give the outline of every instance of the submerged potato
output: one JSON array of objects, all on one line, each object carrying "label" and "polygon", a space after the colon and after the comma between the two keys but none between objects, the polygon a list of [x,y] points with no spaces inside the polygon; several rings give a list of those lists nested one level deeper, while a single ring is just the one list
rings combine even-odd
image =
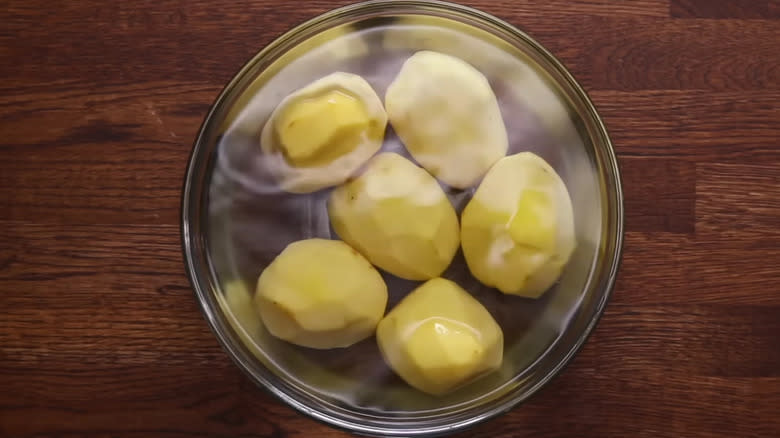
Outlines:
[{"label": "submerged potato", "polygon": [[[225,285],[224,289],[225,293],[224,297],[227,305],[235,320],[228,319],[235,329],[243,339],[247,333],[250,338],[256,335],[261,325],[260,317],[253,306],[251,288],[244,287],[244,283],[239,280],[233,280]],[[239,333],[243,330],[246,333]]]},{"label": "submerged potato", "polygon": [[381,153],[372,159],[359,177],[335,189],[329,199],[328,210],[333,228],[341,238],[359,251],[376,266],[399,277],[412,280],[426,280],[438,276],[448,267],[458,248],[459,243],[458,220],[455,211],[436,180],[423,169],[396,153]]},{"label": "submerged potato", "polygon": [[255,304],[264,324],[270,333],[279,338],[301,346],[320,349],[347,347],[372,335],[378,322],[383,316],[388,298],[386,285],[380,275],[366,259],[343,242],[323,239],[309,239],[292,243],[285,248],[263,272],[258,280],[255,298]]},{"label": "submerged potato", "polygon": [[463,211],[461,222],[461,239],[465,258],[472,274],[485,285],[498,288],[504,293],[536,298],[554,284],[575,248],[575,239],[572,203],[564,183],[551,166],[541,158],[528,151],[500,159],[486,175],[472,199]]},{"label": "submerged potato", "polygon": [[353,74],[337,72],[316,81],[293,93],[282,101],[271,115],[261,134],[261,148],[271,160],[270,170],[274,173],[283,189],[295,193],[307,193],[342,183],[381,148],[388,117],[379,98],[369,84],[361,77]]},{"label": "submerged potato", "polygon": [[499,326],[486,309],[474,298],[452,281],[440,278],[435,278],[418,287],[398,304],[377,326],[377,340],[384,359],[392,369],[408,383],[421,391],[435,395],[443,394],[472,381],[478,377],[499,367],[503,357],[503,334]]},{"label": "submerged potato", "polygon": [[507,131],[504,125],[496,97],[484,75],[467,63],[452,56],[430,51],[421,51],[410,57],[404,64],[400,72],[388,89],[385,98],[388,117],[393,127],[413,157],[427,170],[446,184],[458,188],[466,188],[476,183],[495,162],[505,155],[508,147]]}]

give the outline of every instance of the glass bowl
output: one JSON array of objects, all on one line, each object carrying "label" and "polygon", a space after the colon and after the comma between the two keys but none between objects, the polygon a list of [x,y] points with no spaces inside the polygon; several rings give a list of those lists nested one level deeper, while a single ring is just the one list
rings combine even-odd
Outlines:
[{"label": "glass bowl", "polygon": [[[474,9],[437,1],[369,1],[328,12],[288,31],[250,60],[224,89],[206,117],[194,145],[186,175],[182,203],[182,240],[187,272],[208,324],[235,363],[253,380],[299,411],[333,426],[360,434],[390,436],[426,436],[450,433],[508,411],[538,391],[571,360],[595,326],[611,294],[619,263],[623,236],[623,201],[618,165],[608,134],[589,98],[560,62],[529,36],[501,20]],[[409,54],[425,49],[451,54],[469,62],[487,77],[496,93],[509,136],[511,154],[529,149],[549,161],[567,184],[574,207],[577,248],[559,281],[537,301],[503,294],[483,286],[470,275],[460,252],[444,276],[457,282],[484,304],[503,328],[505,339],[504,363],[500,369],[444,397],[433,397],[416,391],[399,379],[383,362],[373,337],[343,350],[319,351],[293,346],[268,335],[251,304],[256,277],[285,246],[295,240],[314,237],[334,238],[325,210],[326,190],[306,195],[283,193],[259,161],[259,133],[273,108],[290,92],[332,71],[346,71],[363,75],[381,96]],[[390,293],[389,309],[418,284],[383,273]],[[444,189],[459,213],[474,191]],[[390,127],[383,149],[406,153]]]}]

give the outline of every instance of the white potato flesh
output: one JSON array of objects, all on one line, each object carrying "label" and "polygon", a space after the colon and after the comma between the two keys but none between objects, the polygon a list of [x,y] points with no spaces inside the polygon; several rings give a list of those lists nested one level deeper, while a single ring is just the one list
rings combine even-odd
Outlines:
[{"label": "white potato flesh", "polygon": [[414,54],[405,62],[399,74],[388,88],[385,98],[385,104],[389,120],[399,137],[416,161],[437,178],[453,187],[463,189],[476,184],[494,163],[506,154],[508,143],[507,133],[496,97],[485,76],[469,64],[455,57],[432,51],[422,51]]}]

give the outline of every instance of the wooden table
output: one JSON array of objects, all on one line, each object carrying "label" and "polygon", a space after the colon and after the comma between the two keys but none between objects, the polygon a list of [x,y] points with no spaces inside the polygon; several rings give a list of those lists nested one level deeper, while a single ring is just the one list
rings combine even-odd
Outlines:
[{"label": "wooden table", "polygon": [[[221,88],[252,54],[293,25],[346,1],[180,0],[99,1],[5,0],[0,11],[0,437],[346,437],[295,412],[246,379],[224,354],[202,317],[183,270],[178,219],[182,177],[199,124]],[[627,215],[624,260],[615,295],[593,336],[571,366],[526,405],[460,436],[483,437],[780,437],[780,3],[776,0],[494,0],[468,1],[524,29],[558,56],[588,90],[611,132],[623,171]]]}]

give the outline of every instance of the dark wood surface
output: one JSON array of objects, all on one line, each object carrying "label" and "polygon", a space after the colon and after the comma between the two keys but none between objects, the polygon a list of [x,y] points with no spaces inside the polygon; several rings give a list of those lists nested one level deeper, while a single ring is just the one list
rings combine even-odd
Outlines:
[{"label": "dark wood surface", "polygon": [[[184,273],[179,241],[178,215],[181,183],[192,141],[208,108],[224,84],[251,55],[290,27],[344,1],[193,0],[71,1],[5,0],[0,8],[0,370],[0,437],[345,437],[293,411],[255,386],[234,367],[206,326]],[[615,295],[596,331],[572,365],[526,405],[460,436],[485,437],[780,437],[780,3],[776,0],[473,0],[468,2],[523,28],[557,55],[588,90],[611,132],[623,169],[627,214],[624,260]]]}]

